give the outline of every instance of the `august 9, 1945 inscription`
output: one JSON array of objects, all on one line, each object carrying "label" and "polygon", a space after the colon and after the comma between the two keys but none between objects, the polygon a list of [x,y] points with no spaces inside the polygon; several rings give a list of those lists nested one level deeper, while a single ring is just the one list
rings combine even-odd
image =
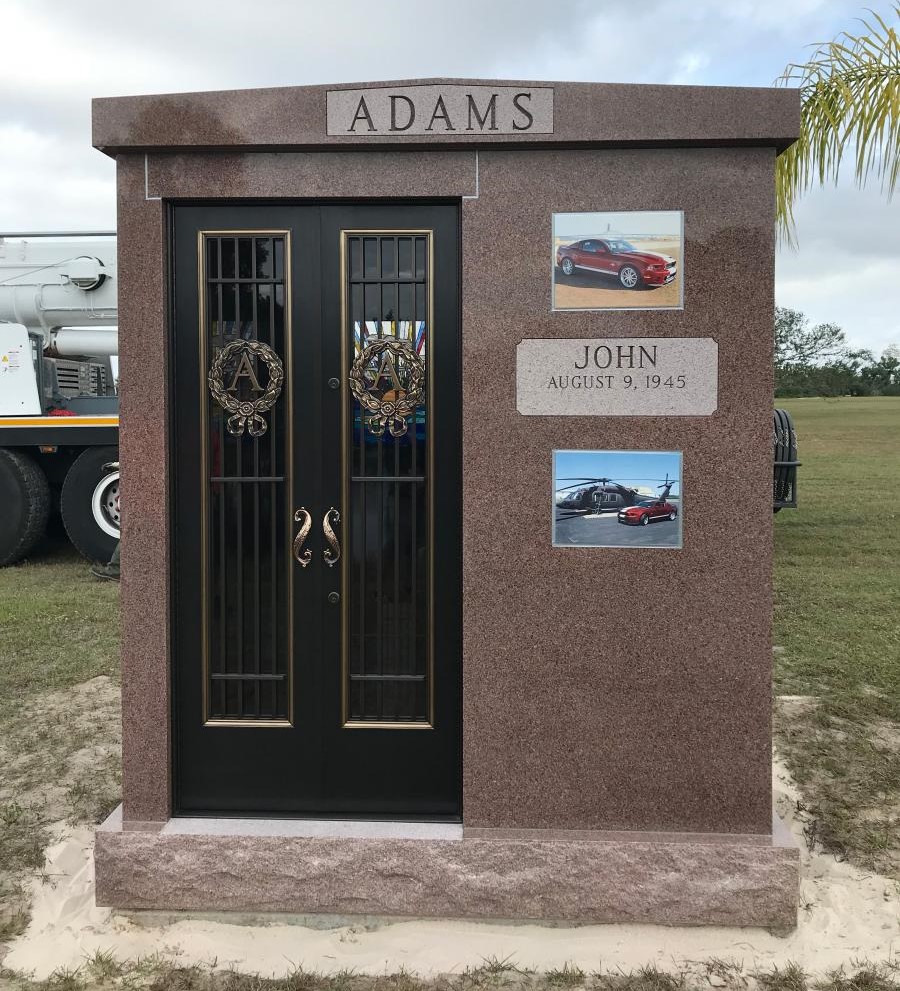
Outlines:
[{"label": "august 9, 1945 inscription", "polygon": [[430,137],[505,134],[553,133],[553,87],[503,86],[421,85],[328,91],[326,95],[326,118],[327,134],[361,137],[380,137],[407,134]]},{"label": "august 9, 1945 inscription", "polygon": [[589,415],[612,416],[673,415],[709,415],[717,409],[717,372],[718,346],[713,338],[630,338],[626,339],[525,339],[517,346],[517,409],[524,415]]}]

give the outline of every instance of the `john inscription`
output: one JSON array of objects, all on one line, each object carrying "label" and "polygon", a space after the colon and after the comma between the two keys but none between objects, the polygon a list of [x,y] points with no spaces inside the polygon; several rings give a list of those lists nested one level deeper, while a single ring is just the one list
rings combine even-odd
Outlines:
[{"label": "john inscription", "polygon": [[523,415],[572,415],[627,416],[667,415],[684,416],[710,415],[717,409],[717,344],[712,338],[662,338],[656,339],[560,340],[523,340],[517,347],[517,409]]}]

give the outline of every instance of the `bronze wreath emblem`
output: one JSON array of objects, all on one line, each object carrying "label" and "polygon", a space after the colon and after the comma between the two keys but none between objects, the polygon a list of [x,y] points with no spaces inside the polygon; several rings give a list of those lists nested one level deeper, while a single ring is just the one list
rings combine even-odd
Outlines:
[{"label": "bronze wreath emblem", "polygon": [[[278,399],[282,389],[284,374],[282,362],[273,349],[263,342],[255,341],[236,340],[225,346],[215,357],[208,374],[209,389],[216,402],[230,415],[227,421],[228,432],[237,436],[243,435],[245,426],[252,437],[259,437],[266,433],[267,422],[260,414],[271,409]],[[259,398],[252,401],[239,399],[225,388],[223,378],[226,363],[237,355],[250,354],[256,356],[265,364],[269,374],[269,381]]]},{"label": "bronze wreath emblem", "polygon": [[[403,341],[392,338],[383,338],[372,341],[364,346],[353,362],[349,378],[351,391],[362,407],[369,413],[368,427],[374,436],[382,437],[387,426],[392,437],[400,437],[407,433],[408,426],[407,419],[424,400],[425,368],[423,360],[408,341]],[[364,377],[370,364],[386,353],[390,356],[393,371],[397,371],[395,361],[402,359],[409,367],[409,379],[402,393],[398,390],[391,399],[374,395]],[[380,372],[384,367],[384,359],[378,368]]]}]

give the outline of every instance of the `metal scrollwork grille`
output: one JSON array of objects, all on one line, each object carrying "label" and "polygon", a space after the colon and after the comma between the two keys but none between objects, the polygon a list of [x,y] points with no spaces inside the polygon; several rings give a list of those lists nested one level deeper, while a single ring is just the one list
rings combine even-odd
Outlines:
[{"label": "metal scrollwork grille", "polygon": [[208,722],[280,726],[291,719],[291,687],[289,602],[293,567],[289,480],[291,441],[290,394],[290,288],[284,274],[289,270],[289,234],[271,231],[204,232],[201,242],[203,306],[201,378],[207,383],[203,471],[205,479],[204,644],[205,717]]}]

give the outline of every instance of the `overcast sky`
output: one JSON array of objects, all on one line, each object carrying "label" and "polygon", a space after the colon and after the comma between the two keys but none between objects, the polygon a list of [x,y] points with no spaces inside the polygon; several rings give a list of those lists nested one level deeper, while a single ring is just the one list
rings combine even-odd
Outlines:
[{"label": "overcast sky", "polygon": [[560,213],[553,214],[553,237],[572,238],[601,235],[606,232],[633,237],[659,236],[681,237],[682,215],[680,211],[632,211],[628,212]]},{"label": "overcast sky", "polygon": [[[65,0],[0,0],[3,46],[0,73],[0,230],[115,226],[114,163],[90,147],[90,98],[96,96],[438,76],[457,76],[654,83],[770,85],[788,62],[803,59],[808,45],[854,27],[865,5],[887,14],[888,0],[866,0],[859,4],[831,0],[644,0],[642,4],[592,0],[373,0],[341,0],[337,3],[284,0],[250,3],[245,0],[94,0],[88,7]],[[778,258],[776,301],[805,311],[813,320],[840,323],[853,345],[879,351],[900,339],[900,197],[889,205],[875,187],[861,193],[849,182],[842,187],[808,194],[797,213],[800,250],[782,249]]]}]

